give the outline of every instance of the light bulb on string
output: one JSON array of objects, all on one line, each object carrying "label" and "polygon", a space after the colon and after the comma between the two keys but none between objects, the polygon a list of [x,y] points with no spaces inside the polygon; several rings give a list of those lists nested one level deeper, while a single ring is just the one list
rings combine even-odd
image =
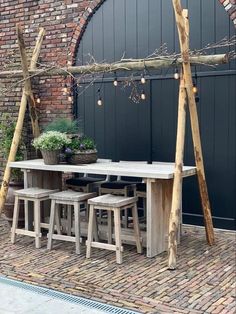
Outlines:
[{"label": "light bulb on string", "polygon": [[66,83],[63,88],[63,92],[65,96],[68,92],[68,88]]},{"label": "light bulb on string", "polygon": [[141,83],[144,84],[146,83],[146,79],[144,73],[142,73],[141,78]]},{"label": "light bulb on string", "polygon": [[174,79],[178,80],[180,76],[179,73],[178,68],[176,67],[174,75]]},{"label": "light bulb on string", "polygon": [[116,77],[113,82],[113,84],[116,88],[118,85],[118,81]]},{"label": "light bulb on string", "polygon": [[39,105],[41,101],[39,97],[37,97],[36,100],[36,101]]},{"label": "light bulb on string", "polygon": [[115,77],[114,78],[113,84],[116,88],[118,86],[118,82],[116,74],[116,72],[114,72]]},{"label": "light bulb on string", "polygon": [[141,99],[144,100],[146,99],[146,95],[144,91],[145,90],[142,90],[141,95]]},{"label": "light bulb on string", "polygon": [[198,89],[196,84],[194,81],[193,85],[193,89],[192,89],[194,94],[196,95],[198,93]]},{"label": "light bulb on string", "polygon": [[68,96],[68,101],[71,102],[73,101],[73,99],[71,95]]},{"label": "light bulb on string", "polygon": [[102,106],[103,104],[103,102],[101,96],[99,96],[97,103],[98,106]]}]

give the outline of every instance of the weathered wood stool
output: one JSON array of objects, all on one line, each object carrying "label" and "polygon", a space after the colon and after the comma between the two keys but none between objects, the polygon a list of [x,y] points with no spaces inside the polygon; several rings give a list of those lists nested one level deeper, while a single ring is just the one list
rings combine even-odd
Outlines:
[{"label": "weathered wood stool", "polygon": [[[61,191],[63,192],[54,193],[50,195],[51,203],[51,212],[50,217],[48,239],[48,243],[47,247],[50,251],[52,247],[52,239],[58,240],[62,240],[71,242],[75,242],[76,248],[76,253],[80,255],[80,241],[81,243],[80,234],[80,206],[82,205],[87,206],[87,200],[98,195],[95,193],[90,193],[78,192],[71,190]],[[67,235],[62,235],[59,229],[56,234],[54,234],[54,223],[56,216],[57,211],[58,212],[59,208],[59,204],[66,205],[67,213]],[[72,206],[74,209],[74,230],[75,236],[71,236],[72,218]]]},{"label": "weathered wood stool", "polygon": [[[13,220],[11,234],[11,242],[15,244],[16,236],[17,234],[26,235],[26,236],[35,237],[35,248],[41,248],[41,228],[48,228],[49,225],[41,222],[41,205],[40,207],[42,201],[49,200],[49,196],[53,193],[58,192],[58,190],[44,189],[35,187],[33,188],[28,188],[14,191],[15,197],[14,212],[13,216]],[[28,209],[28,203],[29,201],[33,202],[34,218],[34,232],[27,229],[18,229],[19,210],[20,206],[20,200],[24,200],[24,201]],[[25,219],[29,219],[26,216]]]},{"label": "weathered wood stool", "polygon": [[[89,222],[88,229],[88,238],[86,242],[87,247],[86,256],[89,259],[91,255],[91,249],[92,247],[116,251],[116,260],[118,264],[122,264],[122,253],[123,249],[121,239],[121,223],[120,214],[121,210],[128,208],[132,208],[133,223],[134,229],[134,237],[138,253],[142,253],[142,249],[138,218],[137,203],[138,197],[129,197],[119,196],[108,194],[89,199],[88,203],[90,206]],[[108,213],[108,243],[102,243],[97,241],[93,241],[93,237],[94,231],[97,232],[96,215],[97,210],[106,210]],[[114,231],[115,245],[112,244],[112,211],[114,214]]]}]

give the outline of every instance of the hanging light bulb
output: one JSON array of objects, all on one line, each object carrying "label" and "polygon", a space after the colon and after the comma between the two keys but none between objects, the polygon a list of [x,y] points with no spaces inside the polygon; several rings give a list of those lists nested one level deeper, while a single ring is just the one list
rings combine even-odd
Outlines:
[{"label": "hanging light bulb", "polygon": [[71,95],[68,96],[68,101],[71,102],[73,101],[73,99]]},{"label": "hanging light bulb", "polygon": [[101,96],[99,96],[97,103],[98,106],[102,106],[103,104]]},{"label": "hanging light bulb", "polygon": [[113,84],[116,88],[118,85],[118,81],[116,77],[115,78],[113,82]]},{"label": "hanging light bulb", "polygon": [[65,96],[68,92],[68,88],[66,83],[63,88],[63,92]]},{"label": "hanging light bulb", "polygon": [[39,97],[37,97],[36,101],[39,105],[41,101]]},{"label": "hanging light bulb", "polygon": [[146,96],[144,90],[142,90],[141,95],[141,99],[144,100],[146,99]]},{"label": "hanging light bulb", "polygon": [[146,79],[145,78],[144,73],[142,73],[141,78],[141,83],[144,84],[146,83]]},{"label": "hanging light bulb", "polygon": [[178,80],[180,76],[179,73],[178,68],[176,67],[174,75],[174,79]]},{"label": "hanging light bulb", "polygon": [[114,79],[113,84],[116,88],[118,86],[118,82],[116,74],[116,72],[114,72]]},{"label": "hanging light bulb", "polygon": [[198,89],[195,82],[193,84],[193,93],[196,95],[198,93]]}]

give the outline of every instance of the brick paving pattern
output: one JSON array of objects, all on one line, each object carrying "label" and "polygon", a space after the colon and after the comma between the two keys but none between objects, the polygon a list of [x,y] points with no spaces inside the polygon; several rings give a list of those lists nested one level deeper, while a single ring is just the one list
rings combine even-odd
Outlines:
[{"label": "brick paving pattern", "polygon": [[44,240],[42,249],[35,249],[33,238],[18,236],[17,244],[11,245],[9,235],[9,228],[4,220],[0,220],[0,274],[29,283],[51,288],[61,291],[123,307],[137,310],[143,313],[190,313],[235,314],[236,304],[235,292],[236,288],[235,265],[235,233],[220,231],[216,231],[216,245],[210,248],[206,243],[204,229],[193,227],[185,227],[181,243],[178,250],[178,270],[169,272],[166,265],[167,253],[162,254],[155,258],[149,259],[142,255],[136,254],[134,247],[125,246],[123,265],[116,265],[114,252],[93,249],[90,261],[85,258],[85,249],[84,244],[81,256],[77,256],[74,252],[74,244],[56,241],[53,249],[50,253],[46,248],[46,239]]}]

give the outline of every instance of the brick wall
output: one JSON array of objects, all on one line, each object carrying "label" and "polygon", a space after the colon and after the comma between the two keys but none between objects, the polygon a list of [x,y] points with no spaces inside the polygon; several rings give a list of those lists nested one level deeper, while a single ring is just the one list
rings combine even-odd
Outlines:
[{"label": "brick wall", "polygon": [[[15,27],[16,23],[20,23],[24,29],[24,34],[26,45],[31,48],[34,45],[39,27],[44,27],[46,31],[46,35],[43,44],[40,56],[40,62],[51,64],[56,63],[63,66],[69,63],[73,63],[73,58],[79,39],[82,35],[91,16],[104,0],[10,0],[0,0],[0,62],[1,68],[7,63],[9,67],[14,53],[17,49]],[[61,76],[60,77],[44,78],[34,80],[33,86],[41,101],[38,107],[41,127],[55,117],[64,116],[71,116],[73,112],[72,103],[68,100],[68,96],[63,95],[62,90],[64,80]],[[3,112],[10,112],[13,119],[16,119],[21,96],[21,85],[13,88],[10,84],[14,83],[14,79],[0,82],[0,89],[7,87],[8,91],[4,95],[0,94],[0,120]],[[219,0],[225,8],[236,25],[236,0]],[[27,134],[30,134],[30,124],[26,121],[25,126]]]}]

